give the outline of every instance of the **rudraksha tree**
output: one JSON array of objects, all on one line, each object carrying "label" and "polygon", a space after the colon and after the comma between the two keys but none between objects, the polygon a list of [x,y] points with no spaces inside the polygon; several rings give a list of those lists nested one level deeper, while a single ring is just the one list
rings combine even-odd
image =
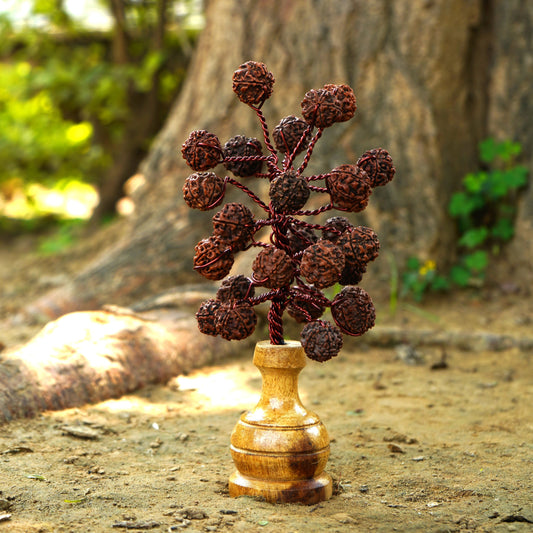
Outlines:
[{"label": "rudraksha tree", "polygon": [[[194,172],[187,178],[183,188],[184,198],[189,207],[203,211],[216,208],[222,203],[227,185],[239,188],[265,215],[258,219],[246,205],[234,202],[225,204],[213,217],[213,234],[195,245],[194,269],[209,280],[224,280],[214,298],[203,302],[196,315],[200,332],[210,335],[219,335],[228,340],[242,339],[252,334],[258,320],[253,306],[267,301],[271,302],[268,314],[269,336],[272,344],[283,344],[283,311],[304,325],[300,340],[308,357],[323,362],[337,355],[343,345],[343,334],[361,336],[375,324],[375,310],[370,296],[358,285],[368,264],[378,256],[379,242],[374,230],[363,226],[354,226],[346,217],[334,216],[321,225],[308,222],[308,218],[332,210],[357,213],[366,208],[373,188],[387,184],[394,177],[395,169],[388,151],[380,148],[367,151],[353,164],[343,164],[323,174],[303,176],[315,147],[325,128],[352,118],[357,108],[355,96],[350,86],[330,84],[308,91],[301,102],[302,118],[291,115],[282,119],[271,135],[261,108],[272,92],[275,79],[263,63],[247,61],[233,73],[233,92],[255,112],[260,122],[267,154],[259,139],[237,135],[222,145],[215,134],[202,130],[192,131],[182,146],[182,156]],[[234,263],[234,254],[252,247],[260,249],[252,265],[252,276],[236,275],[227,277]],[[269,199],[266,203],[244,183],[253,178],[269,180]],[[329,202],[317,209],[305,210],[305,204],[313,193],[329,194]],[[321,291],[338,283],[346,286],[331,300]],[[270,226],[270,242],[255,240],[256,232]],[[220,164],[234,176],[220,177],[211,170]],[[334,324],[320,318],[326,309],[330,308]],[[296,165],[296,155],[305,153],[301,162]],[[256,295],[256,287],[264,288],[262,293]]]}]

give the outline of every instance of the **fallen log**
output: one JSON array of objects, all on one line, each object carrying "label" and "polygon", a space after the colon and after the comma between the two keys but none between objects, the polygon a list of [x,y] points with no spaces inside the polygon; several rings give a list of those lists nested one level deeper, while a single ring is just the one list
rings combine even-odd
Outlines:
[{"label": "fallen log", "polygon": [[0,353],[0,424],[18,418],[33,416],[45,410],[57,410],[119,397],[151,383],[164,383],[174,376],[194,368],[210,364],[249,349],[253,341],[236,343],[203,335],[199,332],[193,314],[180,311],[159,311],[157,316],[138,314],[127,309],[109,307],[107,310],[69,313],[48,324],[33,338],[23,346]]}]

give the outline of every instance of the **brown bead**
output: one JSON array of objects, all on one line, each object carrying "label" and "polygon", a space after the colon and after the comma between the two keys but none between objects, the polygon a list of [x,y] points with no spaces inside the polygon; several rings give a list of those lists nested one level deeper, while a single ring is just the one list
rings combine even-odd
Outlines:
[{"label": "brown bead", "polygon": [[254,138],[249,138],[242,135],[237,135],[226,142],[223,149],[224,159],[223,163],[225,168],[236,176],[243,177],[248,177],[261,172],[263,164],[263,160],[245,160],[229,161],[226,159],[236,157],[249,158],[262,156],[262,146],[258,139]]},{"label": "brown bead", "polygon": [[303,119],[310,125],[322,129],[330,126],[336,122],[341,114],[341,107],[340,103],[332,93],[325,89],[312,89],[305,94],[301,104]]},{"label": "brown bead", "polygon": [[277,150],[286,154],[291,154],[298,145],[297,154],[307,149],[310,139],[310,130],[303,140],[302,139],[309,125],[303,120],[293,115],[289,115],[281,120],[279,124],[273,129],[273,139]]},{"label": "brown bead", "polygon": [[287,313],[300,323],[306,323],[319,318],[325,312],[325,306],[323,305],[324,297],[320,292],[315,290],[316,291],[303,292],[293,295],[289,301],[287,308]]},{"label": "brown bead", "polygon": [[345,231],[354,227],[347,218],[340,216],[335,216],[327,219],[325,224],[322,230],[322,234],[323,238],[328,240],[336,244],[341,234]]},{"label": "brown bead", "polygon": [[358,262],[349,260],[347,258],[343,271],[339,280],[339,284],[344,285],[356,285],[362,280],[363,276],[366,271],[366,265]]},{"label": "brown bead", "polygon": [[287,236],[291,250],[294,255],[303,251],[311,245],[317,242],[318,238],[312,228],[298,224],[293,224],[288,228]]},{"label": "brown bead", "polygon": [[196,171],[205,171],[213,168],[220,163],[222,156],[222,148],[219,140],[217,136],[204,130],[197,130],[190,133],[186,141],[183,143],[181,152],[184,159],[191,168]]},{"label": "brown bead", "polygon": [[337,241],[337,245],[342,248],[346,259],[353,262],[357,262],[365,264],[376,259],[379,254],[380,243],[376,234],[371,228],[363,226],[357,226],[344,232]]},{"label": "brown bead", "polygon": [[308,323],[303,329],[301,335],[301,342],[306,354],[310,359],[320,362],[326,361],[338,355],[343,344],[343,338],[340,329],[336,326],[326,321],[321,320],[317,320]]},{"label": "brown bead", "polygon": [[249,61],[239,66],[239,67],[233,74],[233,90],[241,101],[246,104],[253,106],[259,106],[271,95],[274,82],[274,78],[271,72],[269,72],[265,64],[253,61]]},{"label": "brown bead", "polygon": [[329,172],[325,180],[327,188],[334,206],[340,209],[352,212],[359,212],[365,209],[368,204],[371,189],[365,172],[360,168],[355,165],[342,165]]},{"label": "brown bead", "polygon": [[194,173],[187,178],[183,186],[183,196],[185,201],[189,207],[203,211],[208,210],[217,206],[221,203],[224,197],[224,181],[212,172],[204,172],[200,173]]},{"label": "brown bead", "polygon": [[253,276],[257,283],[269,288],[281,288],[290,284],[295,274],[295,268],[290,258],[287,253],[280,249],[272,247],[268,247],[263,249],[256,257],[252,265]]},{"label": "brown bead", "polygon": [[222,303],[212,299],[202,302],[202,304],[196,314],[197,321],[200,332],[209,335],[214,336],[218,335],[216,323],[216,312]]},{"label": "brown bead", "polygon": [[212,236],[202,240],[195,246],[195,255],[193,261],[195,270],[208,279],[213,280],[218,280],[222,279],[228,275],[234,263],[234,257],[227,245],[216,236]]},{"label": "brown bead", "polygon": [[228,203],[213,216],[213,234],[217,236],[224,242],[229,245],[236,251],[243,249],[251,238],[254,231],[254,224],[253,215],[249,209],[244,205],[239,203]]},{"label": "brown bead", "polygon": [[336,121],[338,122],[342,122],[352,119],[357,108],[355,95],[351,87],[345,84],[336,85],[334,84],[328,84],[323,87],[333,94],[339,103],[340,111]]},{"label": "brown bead", "polygon": [[279,213],[292,213],[299,210],[304,206],[308,199],[310,194],[310,190],[306,180],[303,176],[299,176],[296,172],[291,170],[281,174],[271,182],[269,192],[270,200],[275,211]]},{"label": "brown bead", "polygon": [[339,279],[345,264],[345,259],[342,250],[334,244],[324,239],[320,239],[317,243],[310,246],[303,252],[300,268],[300,272],[309,283],[320,289],[334,285]]},{"label": "brown bead", "polygon": [[252,305],[246,302],[230,303],[224,303],[216,310],[216,318],[218,334],[227,340],[240,340],[245,338],[252,334],[257,323],[257,316]]},{"label": "brown bead", "polygon": [[383,186],[393,179],[395,172],[395,168],[391,157],[387,151],[381,148],[366,151],[357,161],[357,165],[363,169],[367,174],[370,187]]},{"label": "brown bead", "polygon": [[237,275],[229,277],[222,282],[216,294],[216,299],[224,302],[228,302],[232,300],[240,300],[249,297],[253,297],[255,292],[254,288],[250,279],[242,275]]},{"label": "brown bead", "polygon": [[368,293],[359,287],[354,287],[350,286],[342,289],[332,302],[331,309],[332,316],[335,322],[344,333],[354,336],[359,336],[363,334],[374,326],[376,317],[374,305]]}]

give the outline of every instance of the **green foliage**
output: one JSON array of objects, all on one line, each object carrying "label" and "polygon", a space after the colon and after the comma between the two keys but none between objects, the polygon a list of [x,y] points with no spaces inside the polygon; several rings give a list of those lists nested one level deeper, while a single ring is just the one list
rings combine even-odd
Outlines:
[{"label": "green foliage", "polygon": [[515,164],[515,158],[521,154],[521,144],[509,141],[498,142],[491,138],[480,143],[479,152],[481,162],[487,167],[477,172],[467,174],[462,181],[463,190],[457,192],[452,196],[449,206],[449,214],[457,220],[459,235],[458,243],[462,252],[459,263],[451,269],[450,278],[455,284],[462,287],[472,284],[481,284],[485,277],[485,273],[489,263],[489,249],[494,253],[498,252],[502,244],[512,239],[514,232],[515,203],[519,189],[526,185],[528,180],[528,172],[526,167]]},{"label": "green foliage", "polygon": [[[148,148],[151,138],[159,129],[184,77],[186,64],[199,29],[186,29],[182,23],[187,13],[195,8],[190,0],[170,0],[166,3],[152,2],[138,2],[124,3],[123,36],[118,29],[118,19],[109,14],[115,25],[109,30],[94,31],[85,27],[65,10],[61,0],[32,0],[32,13],[39,16],[39,24],[14,27],[7,16],[0,15],[0,158],[0,216],[17,216],[6,212],[5,207],[16,189],[26,195],[23,217],[31,216],[27,209],[35,204],[27,191],[35,184],[42,184],[50,188],[63,181],[88,182],[98,187],[102,184],[113,164],[127,153],[139,160]],[[116,53],[117,43],[121,40],[123,54]],[[167,5],[164,14],[157,12],[161,5]],[[101,3],[103,9],[110,9],[110,3]],[[177,8],[181,9],[180,19],[176,14]],[[166,24],[161,27],[161,14]],[[148,108],[143,121],[140,117]]]},{"label": "green foliage", "polygon": [[435,261],[428,260],[423,263],[416,257],[410,257],[407,261],[406,267],[402,275],[402,286],[401,297],[410,294],[416,302],[422,301],[424,294],[429,291],[444,291],[450,288],[448,280],[437,272]]},{"label": "green foliage", "polygon": [[491,137],[480,143],[479,150],[480,160],[485,167],[477,172],[469,173],[462,179],[462,189],[452,195],[448,208],[449,214],[456,220],[459,234],[457,243],[460,251],[459,259],[446,276],[437,273],[434,261],[427,261],[423,264],[415,257],[408,259],[402,278],[402,295],[411,294],[416,301],[420,301],[426,292],[431,291],[447,290],[452,284],[459,287],[478,286],[483,283],[490,260],[490,255],[498,252],[503,244],[512,239],[514,231],[515,206],[519,190],[528,183],[528,169],[515,163],[515,158],[521,154],[521,144],[509,141],[497,142]]}]

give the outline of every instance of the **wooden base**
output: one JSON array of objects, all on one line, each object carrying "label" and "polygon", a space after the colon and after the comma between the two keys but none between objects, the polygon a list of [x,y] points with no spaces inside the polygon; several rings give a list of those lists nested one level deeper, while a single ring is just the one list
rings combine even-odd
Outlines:
[{"label": "wooden base", "polygon": [[245,496],[263,497],[267,502],[274,503],[298,503],[307,505],[311,505],[329,499],[332,494],[332,480],[328,473],[323,472],[314,478],[294,481],[266,481],[245,477],[237,471],[230,477],[229,486],[229,492],[231,497]]},{"label": "wooden base", "polygon": [[235,497],[244,495],[262,497],[271,503],[294,503],[313,504],[330,498],[332,494],[332,479],[324,470],[330,453],[329,438],[327,431],[317,415],[303,407],[298,394],[298,375],[305,365],[306,359],[300,342],[288,341],[283,345],[272,345],[268,342],[259,342],[256,346],[253,363],[260,369],[263,379],[262,395],[256,407],[242,415],[235,427],[231,437],[231,452],[237,471],[230,477],[229,488],[230,495]]}]

